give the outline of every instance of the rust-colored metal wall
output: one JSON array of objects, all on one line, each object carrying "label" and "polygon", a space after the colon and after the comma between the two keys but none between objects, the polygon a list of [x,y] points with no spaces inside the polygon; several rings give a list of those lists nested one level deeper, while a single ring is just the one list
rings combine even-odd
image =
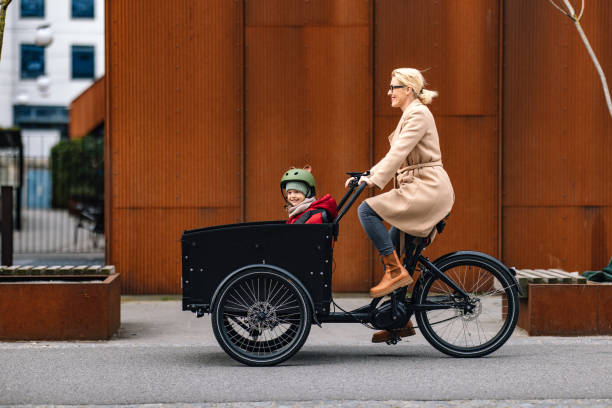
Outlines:
[{"label": "rust-colored metal wall", "polygon": [[[183,1],[174,5],[158,0],[145,3],[116,0],[107,1],[107,105],[107,258],[123,275],[124,293],[176,293],[180,291],[180,235],[183,229],[248,220],[285,218],[278,186],[281,172],[290,166],[313,165],[320,193],[343,194],[344,171],[367,169],[389,149],[386,137],[394,128],[401,113],[390,108],[386,91],[392,68],[406,66],[426,69],[425,78],[440,95],[431,106],[440,134],[444,163],[455,188],[456,200],[448,228],[426,252],[431,257],[456,249],[474,249],[500,256],[509,264],[524,267],[601,268],[610,254],[612,177],[606,166],[612,151],[607,139],[610,126],[597,74],[570,21],[546,2],[487,0],[460,1],[394,0],[299,0]],[[336,250],[335,291],[365,291],[378,276],[379,264],[353,210],[344,220]],[[589,1],[582,23],[608,76],[612,78],[612,49],[604,45],[611,37],[612,9],[605,0]]]},{"label": "rust-colored metal wall", "polygon": [[[461,249],[479,250],[494,255],[499,255],[498,233],[499,209],[499,128],[499,20],[499,0],[450,1],[418,1],[387,0],[375,2],[375,9],[374,136],[374,153],[375,161],[383,157],[389,147],[387,136],[394,129],[402,112],[392,109],[387,94],[392,69],[400,67],[413,67],[425,70],[424,75],[429,84],[426,88],[438,91],[439,95],[430,106],[435,118],[440,138],[444,166],[450,177],[455,191],[456,200],[446,229],[426,252],[432,259],[444,253]],[[375,277],[381,272],[377,265],[374,270]]]},{"label": "rust-colored metal wall", "polygon": [[[369,0],[343,1],[264,0],[245,2],[246,48],[246,197],[246,220],[277,219],[287,218],[279,188],[280,175],[291,166],[301,167],[310,163],[317,182],[318,196],[330,192],[338,201],[344,192],[345,171],[366,170],[370,165],[370,140],[372,121],[372,79],[371,46],[372,5]],[[361,230],[354,210],[341,223],[340,238],[335,247],[336,268],[333,282],[335,290],[352,291],[366,290],[370,284],[369,242]]]},{"label": "rust-colored metal wall", "polygon": [[[612,122],[607,110],[599,78],[588,54],[571,21],[548,3],[525,0],[505,1],[504,96],[503,189],[503,242],[505,262],[518,267],[558,267],[568,270],[602,269],[612,254],[612,173],[609,168],[612,146],[610,139]],[[587,3],[581,23],[608,78],[612,78],[612,48],[608,45],[612,34],[612,8],[608,0],[593,0]]]},{"label": "rust-colored metal wall", "polygon": [[[391,110],[386,93],[390,72],[395,67],[410,66],[428,70],[424,75],[441,95],[432,106],[441,138],[445,165],[454,183],[457,200],[448,229],[428,251],[430,256],[461,248],[477,249],[498,255],[499,135],[499,0],[454,1],[334,0],[184,1],[174,5],[158,0],[144,4],[122,0],[107,1],[107,229],[107,258],[124,276],[124,293],[180,292],[180,234],[184,229],[247,220],[286,218],[278,186],[281,173],[290,166],[313,165],[319,194],[330,193],[339,199],[344,192],[345,171],[367,169],[384,155],[388,147],[386,135],[395,128],[400,112]],[[337,267],[334,277],[334,291],[365,291],[377,277],[379,264],[353,210],[344,220],[335,250]]]},{"label": "rust-colored metal wall", "polygon": [[103,76],[97,80],[79,96],[72,101],[70,108],[69,135],[70,139],[75,139],[80,138],[86,135],[105,121],[105,77]]},{"label": "rust-colored metal wall", "polygon": [[243,13],[242,2],[219,0],[170,2],[159,0],[141,2],[115,0],[106,2],[107,88],[107,144],[106,148],[107,178],[107,259],[123,274],[123,293],[175,293],[180,291],[180,237],[183,230],[208,225],[237,222],[241,219],[243,112]]}]

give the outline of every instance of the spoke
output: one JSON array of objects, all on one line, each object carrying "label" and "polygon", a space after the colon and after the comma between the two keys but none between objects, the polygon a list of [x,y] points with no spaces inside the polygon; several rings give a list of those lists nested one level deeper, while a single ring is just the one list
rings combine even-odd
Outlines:
[{"label": "spoke", "polygon": [[279,295],[278,299],[274,300],[274,298],[271,303],[271,304],[275,304],[278,307],[284,300],[287,295],[291,296],[291,293],[289,292],[289,288],[283,286],[283,290],[282,294]]},{"label": "spoke", "polygon": [[283,284],[279,282],[275,282],[275,285],[272,291],[271,292],[269,297],[267,301],[268,301],[268,303],[272,304],[274,299],[278,294],[284,287],[284,285]]},{"label": "spoke", "polygon": [[[254,303],[258,302],[258,298],[256,296],[253,281],[253,279],[252,279],[244,283],[249,292],[249,294],[253,300],[253,304]],[[250,286],[249,284],[250,282]]]},{"label": "spoke", "polygon": [[238,289],[240,289],[240,287],[237,287],[233,292],[235,293],[237,297],[239,297],[241,302],[245,305],[248,310],[249,306],[252,303],[247,302],[241,295]]},{"label": "spoke", "polygon": [[[232,297],[231,298],[234,303],[239,305],[243,307],[245,309],[243,310],[248,310],[249,308],[248,304],[240,296],[235,290],[233,293],[229,293],[228,296],[228,297]],[[236,299],[236,298],[234,295],[235,292],[237,296],[240,297],[240,300]]]}]

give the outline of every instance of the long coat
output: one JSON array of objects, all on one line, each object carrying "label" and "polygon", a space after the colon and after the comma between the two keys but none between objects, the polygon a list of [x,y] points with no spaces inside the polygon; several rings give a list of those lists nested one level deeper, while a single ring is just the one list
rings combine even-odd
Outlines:
[{"label": "long coat", "polygon": [[454,200],[454,192],[449,178],[442,165],[439,139],[433,116],[427,107],[416,98],[404,111],[394,132],[389,136],[390,150],[371,170],[370,180],[381,189],[394,177],[394,189],[365,200],[375,212],[391,225],[413,236],[424,237],[429,235],[437,223],[450,213]]}]

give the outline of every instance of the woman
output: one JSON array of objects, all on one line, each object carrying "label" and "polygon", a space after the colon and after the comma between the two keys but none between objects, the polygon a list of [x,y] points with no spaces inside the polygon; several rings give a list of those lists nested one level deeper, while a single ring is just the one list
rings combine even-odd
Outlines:
[{"label": "woman", "polygon": [[[397,289],[411,284],[413,280],[408,272],[399,261],[394,243],[399,242],[399,232],[402,231],[413,236],[422,237],[429,236],[437,223],[450,213],[454,200],[454,194],[450,180],[442,165],[438,136],[433,116],[427,106],[438,93],[424,89],[425,81],[420,71],[412,68],[401,68],[393,71],[389,91],[392,107],[401,109],[403,113],[395,130],[389,137],[390,148],[386,155],[371,169],[369,177],[361,177],[359,183],[365,182],[368,186],[383,189],[390,180],[394,179],[394,189],[366,200],[359,206],[358,213],[363,228],[379,252],[385,269],[383,277],[379,284],[370,289],[370,297],[380,297],[388,294]],[[392,336],[387,330],[375,334],[372,341],[385,341]],[[405,328],[400,330],[399,337],[414,334],[410,321]],[[392,226],[388,233],[384,226],[383,219]]]}]

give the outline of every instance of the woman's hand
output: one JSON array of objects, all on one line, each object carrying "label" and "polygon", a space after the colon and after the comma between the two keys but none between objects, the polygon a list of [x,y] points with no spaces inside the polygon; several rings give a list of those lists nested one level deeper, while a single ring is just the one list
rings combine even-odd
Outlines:
[{"label": "woman's hand", "polygon": [[374,183],[366,176],[361,176],[358,184],[367,183],[365,184],[369,187],[373,187],[374,185]]},{"label": "woman's hand", "polygon": [[[361,176],[359,180],[358,185],[362,183],[366,183],[368,187],[373,187],[374,185],[372,181],[366,176]],[[351,177],[347,179],[345,183],[345,188],[348,188],[351,181],[355,180],[353,179],[355,178]]]},{"label": "woman's hand", "polygon": [[353,177],[350,177],[346,180],[345,184],[345,188],[348,188],[350,183],[353,179]]}]

